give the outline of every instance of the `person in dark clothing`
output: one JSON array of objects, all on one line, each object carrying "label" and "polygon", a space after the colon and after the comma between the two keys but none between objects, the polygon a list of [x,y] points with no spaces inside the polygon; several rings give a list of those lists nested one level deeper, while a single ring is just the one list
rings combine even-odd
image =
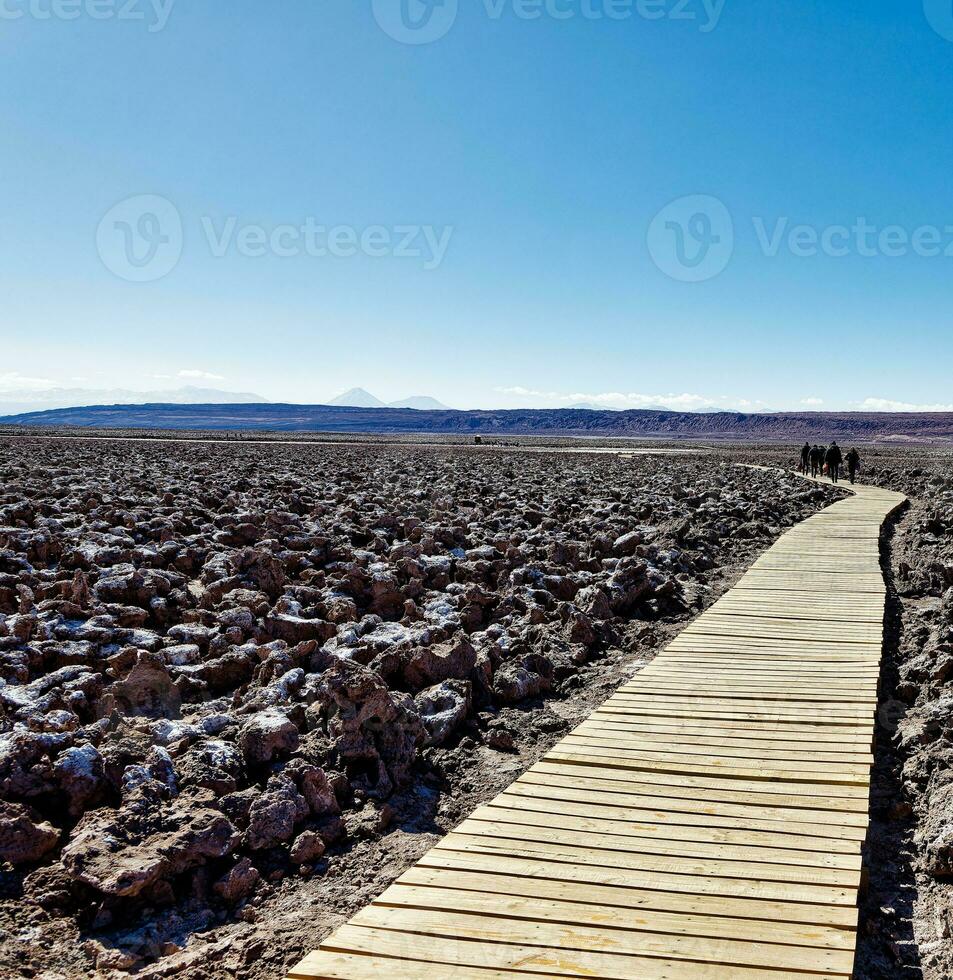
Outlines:
[{"label": "person in dark clothing", "polygon": [[849,478],[851,484],[855,483],[855,477],[860,467],[860,457],[855,447],[851,449],[846,456],[846,460]]},{"label": "person in dark clothing", "polygon": [[823,451],[815,444],[810,451],[810,472],[812,477],[816,477],[819,476],[823,457]]},{"label": "person in dark clothing", "polygon": [[836,484],[838,481],[840,468],[842,461],[842,454],[835,440],[833,441],[825,454],[825,459],[828,469],[828,474],[831,478],[831,482]]},{"label": "person in dark clothing", "polygon": [[801,450],[800,459],[800,474],[807,475],[809,468],[809,464],[811,449],[810,444],[806,442]]}]

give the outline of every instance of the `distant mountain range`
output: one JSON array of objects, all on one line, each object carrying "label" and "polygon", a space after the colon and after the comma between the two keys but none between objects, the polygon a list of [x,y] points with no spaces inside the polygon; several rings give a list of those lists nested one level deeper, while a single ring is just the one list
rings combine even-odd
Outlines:
[{"label": "distant mountain range", "polygon": [[613,437],[781,442],[877,442],[953,442],[953,413],[791,413],[747,414],[728,412],[691,413],[645,410],[608,411],[579,409],[459,411],[437,410],[424,412],[405,408],[367,408],[346,406],[271,404],[189,404],[170,404],[98,406],[55,410],[0,418],[0,425],[190,430],[250,430],[284,432],[475,435],[508,437],[520,435],[590,437]]},{"label": "distant mountain range", "polygon": [[364,408],[400,408],[431,411],[438,410],[449,410],[446,406],[430,396],[413,396],[402,400],[389,403],[385,403],[363,388],[358,387],[351,389],[328,402],[332,406]]},{"label": "distant mountain range", "polygon": [[571,410],[600,411],[616,411],[618,410],[609,406],[602,406],[594,403],[584,402],[575,402],[565,407]]},{"label": "distant mountain range", "polygon": [[[222,391],[217,389],[185,386],[174,390],[137,391],[119,388],[112,389],[56,388],[29,390],[0,390],[0,416],[5,416],[64,409],[122,405],[214,405],[269,404],[267,399],[255,393]],[[448,410],[446,406],[430,396],[415,396],[391,403],[385,403],[363,388],[353,388],[329,402],[329,405],[364,408],[396,408],[431,411]]]},{"label": "distant mountain range", "polygon": [[97,405],[147,404],[152,403],[175,404],[266,404],[266,399],[254,393],[220,391],[216,389],[185,386],[174,390],[137,391],[121,389],[52,388],[44,390],[20,390],[0,391],[0,414],[4,415]]}]

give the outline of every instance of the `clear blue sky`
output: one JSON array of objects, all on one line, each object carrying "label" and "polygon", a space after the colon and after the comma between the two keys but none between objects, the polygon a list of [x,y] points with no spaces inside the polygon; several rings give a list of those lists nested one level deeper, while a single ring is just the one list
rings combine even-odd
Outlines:
[{"label": "clear blue sky", "polygon": [[[427,44],[401,44],[379,25],[400,25],[399,1],[349,0],[180,0],[168,11],[130,0],[142,20],[121,19],[108,0],[74,0],[46,20],[52,0],[4,0],[0,28],[2,231],[0,235],[0,388],[48,384],[157,388],[181,379],[293,401],[320,401],[357,384],[388,400],[426,392],[456,407],[562,404],[574,394],[609,404],[665,403],[847,408],[875,399],[918,405],[953,404],[953,258],[875,242],[870,256],[855,235],[833,235],[839,254],[800,255],[785,235],[776,250],[770,241],[779,219],[788,225],[900,227],[909,240],[917,228],[936,252],[953,242],[953,13],[948,2],[727,0],[715,22],[700,0],[549,0],[537,9],[514,0],[463,0],[446,35]],[[117,203],[144,194],[164,198],[181,220],[183,247],[176,263],[176,228],[159,227],[172,269],[151,282],[115,275],[123,220],[143,257],[156,228],[121,209],[104,218]],[[699,194],[720,202],[733,223],[733,248],[715,212],[716,248],[698,283],[671,276],[677,223],[700,242],[699,209],[652,221],[671,201]],[[239,254],[257,246],[256,229],[308,223],[361,233],[375,227],[374,254],[310,255],[299,240],[279,239],[289,254]],[[394,255],[400,226],[418,227],[417,255]],[[235,235],[221,256],[214,241],[231,216]],[[433,30],[454,10],[448,0],[421,29]],[[423,230],[450,240],[437,261]],[[407,0],[409,15],[426,17],[419,0]]]}]

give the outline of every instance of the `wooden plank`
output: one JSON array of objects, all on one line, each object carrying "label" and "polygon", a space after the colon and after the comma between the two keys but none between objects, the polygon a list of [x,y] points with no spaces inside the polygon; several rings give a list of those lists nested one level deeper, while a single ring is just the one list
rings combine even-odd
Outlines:
[{"label": "wooden plank", "polygon": [[520,820],[520,814],[514,811],[508,819],[499,813],[489,815],[479,812],[468,818],[453,832],[456,836],[484,837],[550,844],[569,844],[610,852],[620,852],[674,860],[710,861],[714,864],[747,864],[772,867],[765,875],[782,875],[776,880],[788,880],[848,884],[859,881],[861,862],[860,855],[843,855],[819,851],[812,852],[782,847],[773,847],[757,842],[750,844],[734,841],[722,842],[726,832],[711,832],[705,840],[665,839],[660,833],[653,837],[641,836],[637,833],[607,833],[584,829],[586,821],[555,817],[543,821],[534,815],[532,821]]},{"label": "wooden plank", "polygon": [[584,789],[560,784],[539,785],[521,778],[495,801],[508,804],[512,796],[536,800],[556,811],[558,805],[572,803],[595,808],[591,811],[595,816],[597,808],[619,808],[631,819],[640,820],[652,819],[661,824],[665,823],[772,830],[784,834],[796,834],[862,842],[867,835],[863,820],[852,825],[820,821],[808,810],[763,806],[747,806],[735,804],[662,798],[632,793],[613,793],[587,785]]},{"label": "wooden plank", "polygon": [[500,915],[606,925],[611,927],[697,937],[712,936],[813,948],[853,949],[855,929],[815,923],[816,908],[810,907],[810,923],[797,923],[784,903],[769,903],[747,900],[681,896],[663,892],[651,892],[534,878],[513,879],[509,888],[504,877],[491,873],[469,872],[448,872],[418,867],[409,870],[373,904],[389,906],[409,906],[434,910],[459,909],[480,913],[488,903],[487,896],[492,896]]},{"label": "wooden plank", "polygon": [[561,743],[549,754],[555,760],[596,764],[618,769],[652,771],[663,773],[704,774],[713,773],[720,777],[749,781],[814,784],[859,787],[865,792],[869,786],[869,773],[867,769],[846,768],[830,771],[800,766],[796,763],[788,762],[752,761],[749,765],[735,764],[731,760],[710,756],[683,756],[672,754],[660,757],[648,754],[627,753],[622,758],[617,751],[574,746]]},{"label": "wooden plank", "polygon": [[777,663],[772,667],[755,667],[745,663],[732,662],[716,672],[704,660],[675,663],[669,658],[658,658],[641,670],[653,678],[677,679],[680,683],[706,681],[710,684],[772,685],[783,686],[797,680],[799,688],[810,689],[831,687],[876,686],[879,680],[879,672],[872,667],[846,665],[839,668],[831,665],[824,671],[813,671],[808,675],[803,671]]},{"label": "wooden plank", "polygon": [[[678,891],[670,888],[646,887],[645,882],[622,875],[618,883],[603,869],[497,855],[476,855],[443,852],[437,859],[422,861],[402,875],[399,882],[543,897],[555,900],[583,901],[634,909],[650,909],[695,915],[761,920],[781,924],[791,922],[840,931],[848,941],[857,926],[857,911],[848,907],[737,896]],[[653,886],[670,884],[660,878],[651,882]]]},{"label": "wooden plank", "polygon": [[876,640],[848,645],[831,642],[829,638],[819,641],[804,637],[794,640],[787,635],[770,637],[716,634],[695,631],[681,634],[660,656],[686,651],[692,653],[706,650],[755,659],[791,657],[797,660],[816,660],[832,664],[839,660],[851,660],[877,663],[881,652],[880,646]]},{"label": "wooden plank", "polygon": [[883,618],[882,610],[868,613],[851,607],[831,608],[806,607],[786,603],[782,609],[776,609],[770,612],[763,604],[734,600],[717,603],[710,609],[720,615],[765,620],[779,620],[783,623],[807,623],[816,625],[820,628],[826,626],[832,630],[855,627],[879,628],[882,632]]},{"label": "wooden plank", "polygon": [[593,713],[590,720],[606,724],[643,726],[654,724],[676,724],[686,729],[697,728],[751,730],[767,732],[816,734],[823,738],[842,736],[846,739],[864,739],[869,746],[872,733],[871,727],[862,724],[830,724],[812,717],[786,717],[764,713],[760,715],[732,713],[725,717],[709,712],[682,712],[675,718],[664,712],[622,708],[616,705],[609,704]]},{"label": "wooden plank", "polygon": [[667,699],[661,700],[624,703],[613,701],[597,711],[599,715],[637,716],[669,718],[675,713],[684,718],[709,719],[721,719],[727,721],[748,721],[785,722],[803,725],[843,726],[861,732],[865,730],[872,731],[873,711],[869,713],[869,720],[866,724],[856,716],[846,717],[837,710],[812,708],[809,712],[786,709],[745,707],[732,709],[726,706],[692,705],[688,702],[666,707]]},{"label": "wooden plank", "polygon": [[879,668],[877,664],[862,661],[854,662],[811,662],[808,674],[800,665],[787,663],[780,659],[768,660],[749,656],[727,659],[725,654],[678,653],[671,651],[666,654],[657,656],[645,669],[686,677],[692,676],[698,679],[699,674],[716,680],[723,676],[727,678],[748,676],[754,680],[762,678],[776,678],[779,684],[789,680],[792,675],[796,678],[808,678],[807,683],[845,682],[849,683],[858,681],[875,682],[879,680]]},{"label": "wooden plank", "polygon": [[628,739],[582,732],[569,734],[560,743],[575,751],[587,753],[594,750],[616,753],[621,750],[638,758],[644,757],[668,761],[681,760],[686,756],[699,756],[705,759],[716,758],[730,765],[759,768],[762,763],[777,767],[789,764],[792,771],[805,771],[823,773],[833,772],[860,775],[868,774],[872,763],[872,755],[845,759],[843,754],[824,754],[818,750],[814,752],[774,748],[760,748],[755,751],[752,747],[714,744],[708,739],[683,740],[668,740],[664,745],[653,739]]},{"label": "wooden plank", "polygon": [[783,664],[787,661],[809,663],[813,661],[837,667],[842,661],[864,665],[878,665],[881,652],[881,644],[874,642],[852,645],[851,649],[828,642],[817,643],[803,639],[798,643],[783,637],[743,637],[712,634],[694,633],[690,635],[683,634],[658,656],[664,659],[687,654],[711,653],[726,657],[738,657],[737,663],[758,662],[766,659]]},{"label": "wooden plank", "polygon": [[802,731],[798,728],[759,728],[752,724],[748,728],[715,726],[706,721],[694,725],[677,719],[659,721],[650,719],[619,720],[610,718],[592,716],[578,728],[591,732],[604,732],[609,735],[666,736],[677,742],[679,736],[687,738],[707,738],[716,744],[750,745],[754,749],[753,743],[764,742],[766,746],[784,747],[794,749],[816,745],[821,751],[842,752],[867,752],[871,741],[868,734],[823,735],[814,730]]},{"label": "wooden plank", "polygon": [[[380,980],[385,977],[389,980],[418,980],[427,975],[436,976],[435,964],[421,961],[354,953],[343,953],[321,950],[310,954],[289,973],[290,980]],[[458,964],[440,966],[440,976],[452,980],[511,980],[514,975],[511,971],[465,966]],[[533,973],[534,980],[561,980],[557,974]]]},{"label": "wooden plank", "polygon": [[806,690],[790,686],[784,687],[780,690],[776,688],[751,686],[747,688],[733,688],[724,683],[696,688],[677,683],[667,683],[650,676],[628,683],[619,689],[618,694],[623,696],[628,694],[661,696],[694,697],[702,696],[723,699],[796,702],[843,705],[844,704],[877,705],[877,697],[854,692],[849,687],[838,690],[828,687],[823,690]]},{"label": "wooden plank", "polygon": [[854,954],[835,949],[816,949],[721,939],[700,940],[695,937],[652,933],[585,925],[474,914],[460,910],[446,911],[403,908],[396,909],[370,905],[352,917],[353,925],[371,928],[392,929],[449,939],[466,938],[489,944],[507,942],[564,951],[613,953],[683,962],[691,969],[707,958],[722,965],[731,964],[734,969],[759,968],[769,970],[806,968],[822,975],[829,972],[850,973]]},{"label": "wooden plank", "polygon": [[811,746],[805,742],[800,749],[783,747],[763,741],[743,740],[741,744],[705,737],[692,737],[683,734],[679,737],[671,737],[661,746],[657,738],[632,736],[626,737],[601,729],[587,729],[577,730],[566,737],[565,741],[575,745],[592,746],[652,753],[673,752],[682,755],[711,755],[749,760],[754,756],[762,760],[847,764],[869,768],[874,760],[871,753],[856,752],[852,753],[845,752],[842,746],[827,751],[818,745]]},{"label": "wooden plank", "polygon": [[637,690],[620,691],[606,702],[605,709],[646,707],[656,709],[660,706],[669,708],[670,712],[685,709],[735,713],[756,712],[767,712],[781,718],[791,715],[792,719],[805,718],[819,719],[826,715],[835,715],[837,723],[869,724],[874,714],[874,706],[847,702],[843,703],[830,699],[808,703],[794,700],[769,700],[755,696],[750,697],[728,698],[717,692],[708,693],[701,689],[684,690],[655,698],[650,692]]},{"label": "wooden plank", "polygon": [[464,831],[457,830],[447,836],[435,847],[462,850],[493,851],[502,846],[508,850],[518,845],[530,852],[574,854],[577,860],[582,850],[585,861],[626,868],[718,878],[741,878],[792,884],[818,885],[857,889],[860,883],[859,863],[857,869],[825,868],[808,864],[786,863],[770,860],[759,860],[757,855],[737,849],[722,848],[718,857],[709,848],[705,854],[679,852],[678,848],[669,848],[670,853],[658,853],[636,841],[612,841],[596,835],[588,836],[550,830],[540,830],[529,833],[508,824],[487,825],[474,822]]},{"label": "wooden plank", "polygon": [[[348,952],[362,951],[440,965],[440,970],[423,970],[421,976],[453,976],[445,971],[446,966],[477,963],[486,968],[516,971],[511,976],[530,974],[557,975],[561,977],[599,977],[605,980],[779,980],[778,971],[628,955],[618,953],[502,942],[486,942],[465,937],[432,936],[424,933],[344,925],[324,944],[333,951]],[[801,972],[795,976],[807,980],[817,977],[839,977],[847,974]]]},{"label": "wooden plank", "polygon": [[[449,888],[394,885],[354,922],[384,927],[398,917],[402,929],[421,928],[438,935],[446,934],[450,917],[462,926],[461,933],[480,939],[552,944],[555,935],[561,948],[571,942],[578,948],[625,950],[635,954],[697,959],[703,945],[710,950],[712,943],[698,940],[717,940],[722,962],[779,969],[802,969],[806,964],[819,970],[851,970],[854,941],[841,930],[809,928],[786,923],[787,940],[769,923],[738,919],[722,919],[652,910],[632,910],[584,901],[558,901],[492,891],[494,916],[483,915],[488,894]],[[488,926],[482,936],[478,928],[481,924]]]},{"label": "wooden plank", "polygon": [[696,875],[673,872],[656,867],[651,870],[634,866],[630,859],[627,866],[600,863],[600,852],[596,852],[592,861],[582,852],[531,843],[525,851],[505,840],[486,848],[471,846],[463,849],[452,846],[429,851],[416,866],[442,870],[459,869],[501,874],[515,882],[524,878],[583,883],[588,888],[605,886],[658,895],[657,902],[678,904],[686,900],[694,901],[721,900],[776,903],[785,906],[785,920],[855,928],[858,915],[853,891],[845,887],[772,881],[734,876],[717,877],[706,873]]},{"label": "wooden plank", "polygon": [[688,721],[670,720],[636,719],[627,721],[610,717],[601,716],[588,719],[574,731],[578,734],[584,733],[604,737],[630,737],[640,739],[651,737],[657,742],[660,736],[666,736],[671,742],[705,740],[718,745],[732,745],[753,750],[760,747],[803,751],[816,746],[821,753],[869,753],[870,739],[865,735],[826,736],[813,731],[801,733],[798,729],[772,729],[716,727],[703,721],[693,724]]},{"label": "wooden plank", "polygon": [[677,666],[680,670],[687,666],[710,670],[716,676],[721,670],[739,670],[748,668],[759,673],[772,667],[781,673],[795,671],[803,673],[817,673],[819,677],[845,672],[879,675],[879,654],[871,653],[829,655],[822,650],[806,650],[799,656],[782,649],[748,648],[726,649],[723,643],[694,642],[681,647],[668,649],[658,654],[653,663]]},{"label": "wooden plank", "polygon": [[831,700],[840,700],[841,695],[856,695],[862,700],[876,699],[879,678],[874,677],[834,678],[824,681],[802,681],[795,672],[785,675],[755,675],[738,672],[718,677],[706,676],[706,673],[678,671],[660,662],[650,674],[647,667],[639,682],[627,683],[619,690],[665,689],[665,693],[677,693],[696,690],[701,686],[713,693],[746,693],[751,694],[789,692],[796,694],[828,695]]},{"label": "wooden plank", "polygon": [[699,894],[768,898],[772,900],[810,902],[825,906],[831,905],[856,906],[856,882],[824,879],[804,875],[803,869],[753,862],[699,860],[652,855],[633,851],[620,852],[595,849],[575,845],[464,835],[452,833],[427,854],[430,858],[449,852],[483,857],[507,856],[526,861],[540,860],[558,865],[562,872],[569,866],[599,869],[615,882],[637,880],[645,886]]},{"label": "wooden plank", "polygon": [[[520,825],[530,823],[535,827],[569,830],[623,837],[637,837],[652,841],[665,840],[667,845],[674,841],[775,848],[836,855],[858,855],[861,849],[858,842],[798,835],[792,832],[780,835],[777,828],[733,827],[679,823],[639,819],[636,815],[594,805],[588,811],[578,804],[556,803],[501,796],[475,811],[469,819],[484,822],[514,823]],[[850,860],[844,860],[845,866],[854,866]]]},{"label": "wooden plank", "polygon": [[529,771],[543,775],[554,771],[587,782],[599,780],[624,785],[636,783],[642,786],[653,786],[671,793],[697,794],[699,798],[710,797],[747,802],[776,802],[779,798],[797,799],[804,808],[867,812],[869,794],[866,789],[849,785],[828,784],[819,786],[799,782],[781,783],[710,776],[699,776],[682,773],[665,773],[608,766],[603,763],[563,762],[548,755]]},{"label": "wooden plank", "polygon": [[772,604],[747,600],[742,597],[733,597],[713,604],[704,615],[707,621],[727,616],[742,620],[746,626],[749,620],[769,622],[780,621],[781,625],[801,631],[814,627],[822,636],[861,633],[881,633],[883,628],[883,611],[865,614],[856,610],[840,608],[827,610],[820,606],[800,606],[789,602]]}]

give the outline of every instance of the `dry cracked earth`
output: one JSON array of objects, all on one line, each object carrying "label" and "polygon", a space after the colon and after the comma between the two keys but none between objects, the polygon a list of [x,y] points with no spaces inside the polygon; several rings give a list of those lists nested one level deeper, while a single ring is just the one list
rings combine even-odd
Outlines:
[{"label": "dry cracked earth", "polygon": [[[837,491],[805,484],[788,474],[737,467],[739,461],[789,463],[784,453],[747,447],[688,456],[622,456],[393,445],[284,445],[0,438],[0,975],[55,980],[78,977],[276,978],[378,892],[481,801],[501,790],[731,584],[783,530],[837,498]],[[870,847],[871,885],[863,911],[859,977],[949,976],[953,898],[953,489],[948,456],[894,453],[871,458],[866,477],[915,497],[888,544],[892,597]]]}]

